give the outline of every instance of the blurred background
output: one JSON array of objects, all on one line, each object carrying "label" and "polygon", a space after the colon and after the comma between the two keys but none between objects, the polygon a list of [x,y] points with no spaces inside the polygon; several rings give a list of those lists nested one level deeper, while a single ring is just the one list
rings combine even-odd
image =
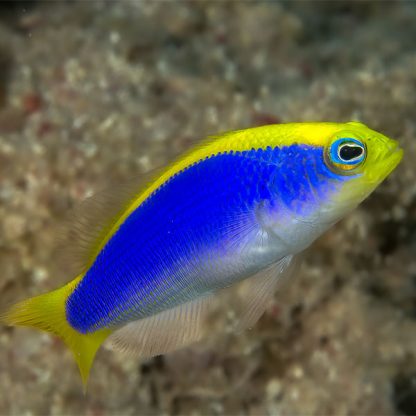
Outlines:
[{"label": "blurred background", "polygon": [[127,415],[131,414],[242,415],[416,415],[416,3],[402,1],[380,2],[305,2],[301,1],[263,2],[181,2],[17,1],[0,4],[0,306],[49,290],[73,278],[57,253],[58,230],[69,209],[110,182],[118,182],[164,164],[198,139],[217,132],[271,123],[298,121],[360,121],[400,141],[406,152],[402,164],[364,204],[319,240],[306,254],[302,265],[254,329],[144,362],[103,349],[99,352],[90,379],[88,395],[84,397],[78,371],[68,350],[58,340],[31,330],[0,328],[0,415]]}]

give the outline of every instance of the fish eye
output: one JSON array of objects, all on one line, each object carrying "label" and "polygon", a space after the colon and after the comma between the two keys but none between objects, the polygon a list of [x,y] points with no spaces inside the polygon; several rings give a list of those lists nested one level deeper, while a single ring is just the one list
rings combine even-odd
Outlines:
[{"label": "fish eye", "polygon": [[364,148],[361,146],[355,143],[347,143],[340,145],[338,148],[338,158],[344,162],[345,163],[351,163],[360,160],[364,153]]},{"label": "fish eye", "polygon": [[332,165],[345,171],[351,170],[355,168],[359,165],[365,160],[366,154],[366,148],[364,144],[360,141],[356,139],[352,138],[339,138],[332,143],[329,149],[329,160]]}]

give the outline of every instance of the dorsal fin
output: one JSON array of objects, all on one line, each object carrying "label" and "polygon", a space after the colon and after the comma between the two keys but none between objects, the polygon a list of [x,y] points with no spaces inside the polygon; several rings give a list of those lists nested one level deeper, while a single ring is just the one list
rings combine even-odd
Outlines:
[{"label": "dorsal fin", "polygon": [[173,157],[174,162],[169,163],[165,166],[154,169],[147,173],[133,178],[121,184],[114,184],[86,199],[72,211],[61,230],[63,251],[61,255],[64,263],[73,274],[83,274],[93,262],[118,222],[140,196],[153,186],[162,175],[170,171],[187,159],[194,152],[202,148],[206,148],[209,144],[230,134],[228,131],[191,144],[185,152],[179,157]]},{"label": "dorsal fin", "polygon": [[62,250],[65,252],[61,255],[65,258],[65,262],[71,269],[71,273],[77,274],[85,272],[94,260],[97,254],[101,243],[106,236],[123,213],[140,193],[152,180],[158,174],[159,168],[143,175],[135,177],[121,184],[114,184],[90,197],[87,198],[71,211],[62,228]]},{"label": "dorsal fin", "polygon": [[[167,180],[196,162],[219,152],[226,151],[228,147],[227,142],[229,137],[233,137],[235,133],[243,134],[243,131],[221,133],[214,136],[209,136],[193,145],[173,162],[168,164],[163,168],[154,170],[144,175],[132,179],[121,185],[114,185],[85,200],[79,207],[75,209],[63,232],[65,244],[65,258],[70,259],[65,262],[74,274],[82,274],[87,270],[106,243],[122,222],[142,201]],[[211,148],[211,144],[219,143],[219,145]]]}]

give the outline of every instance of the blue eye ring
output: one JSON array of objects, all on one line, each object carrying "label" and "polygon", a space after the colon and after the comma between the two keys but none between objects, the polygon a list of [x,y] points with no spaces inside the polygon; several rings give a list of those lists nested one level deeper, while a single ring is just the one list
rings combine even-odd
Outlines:
[{"label": "blue eye ring", "polygon": [[[330,161],[338,167],[344,167],[344,169],[351,169],[360,164],[365,160],[366,156],[366,148],[364,144],[360,141],[356,139],[347,137],[345,138],[340,138],[334,141],[331,145],[329,151]],[[345,153],[343,158],[342,153]],[[347,158],[349,152],[350,156]]]}]

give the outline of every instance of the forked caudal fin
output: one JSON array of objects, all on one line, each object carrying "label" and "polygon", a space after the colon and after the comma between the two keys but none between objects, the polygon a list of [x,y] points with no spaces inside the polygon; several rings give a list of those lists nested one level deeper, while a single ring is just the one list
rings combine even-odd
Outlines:
[{"label": "forked caudal fin", "polygon": [[78,366],[85,389],[92,364],[97,351],[106,338],[111,334],[112,330],[100,330],[90,334],[82,334],[78,332],[69,325],[66,319],[65,310],[65,303],[69,293],[72,291],[79,279],[79,277],[64,286],[56,290],[20,302],[16,304],[3,314],[0,315],[0,321],[10,326],[21,326],[34,328],[55,334],[62,339],[72,352]]}]

